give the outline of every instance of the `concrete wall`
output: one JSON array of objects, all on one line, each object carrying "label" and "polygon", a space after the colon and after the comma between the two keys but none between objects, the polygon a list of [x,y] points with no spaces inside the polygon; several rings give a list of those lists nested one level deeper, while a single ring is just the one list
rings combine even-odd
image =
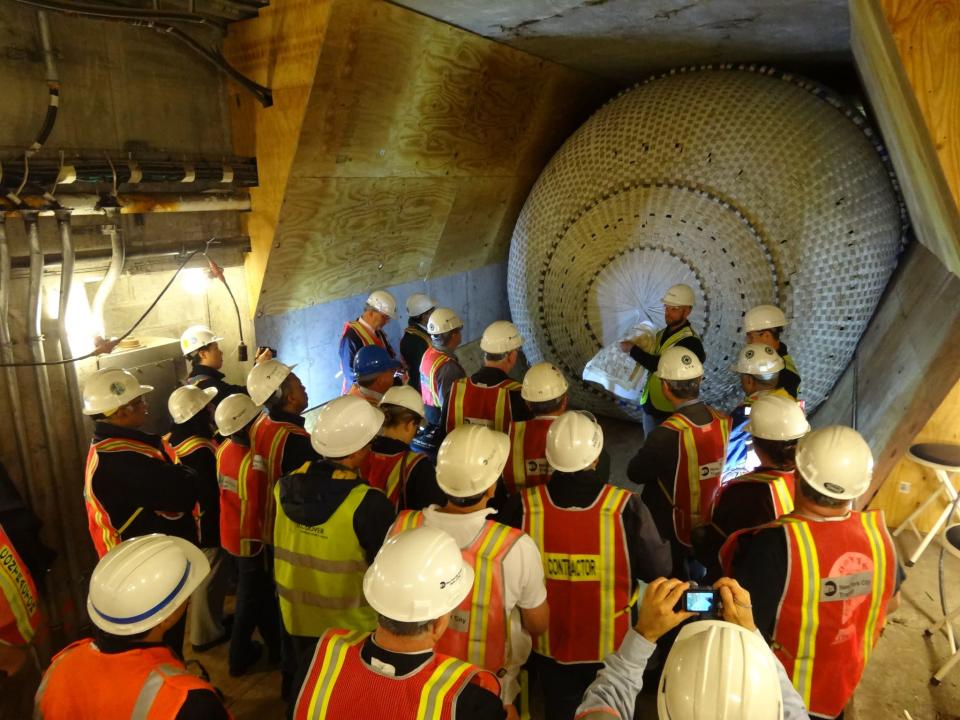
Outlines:
[{"label": "concrete wall", "polygon": [[[357,318],[371,288],[350,297],[324,304],[286,312],[280,315],[259,317],[255,322],[259,343],[277,348],[281,360],[286,363],[298,363],[296,372],[307,387],[312,407],[340,395],[338,344],[344,322]],[[409,282],[388,287],[398,300],[400,319],[388,324],[385,330],[392,345],[398,349],[403,328],[407,323],[405,300],[413,292],[426,292],[441,305],[454,308],[465,322],[463,338],[465,344],[477,340],[490,322],[510,317],[506,294],[506,265],[499,263],[433,280]],[[478,363],[469,361],[470,352],[460,353],[468,371],[473,371]]]}]

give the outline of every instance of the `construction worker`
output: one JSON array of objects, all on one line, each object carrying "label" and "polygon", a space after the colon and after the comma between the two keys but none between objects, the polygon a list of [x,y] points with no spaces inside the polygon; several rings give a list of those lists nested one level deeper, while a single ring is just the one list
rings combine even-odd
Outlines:
[{"label": "construction worker", "polygon": [[[224,338],[216,336],[207,326],[195,325],[186,329],[181,335],[180,344],[183,355],[192,363],[186,383],[206,389],[212,387],[217,389],[218,393],[213,402],[214,407],[225,398],[233,394],[246,392],[245,386],[232,384],[225,381],[225,376],[221,371],[223,364],[223,353],[218,344]],[[271,358],[273,352],[267,348],[260,348],[255,358],[255,364],[259,364]]]},{"label": "construction worker", "polygon": [[201,549],[179,538],[155,534],[124,541],[110,550],[97,564],[91,577],[87,603],[88,614],[96,628],[94,637],[74,642],[54,657],[35,695],[34,717],[38,720],[57,720],[68,718],[149,718],[158,720],[189,719],[227,720],[230,716],[213,686],[188,671],[179,657],[162,640],[166,631],[183,618],[189,597],[210,570]]},{"label": "construction worker", "polygon": [[[722,578],[713,585],[720,602],[720,620],[702,620],[684,625],[671,648],[657,688],[657,717],[661,720],[703,720],[708,717],[729,720],[808,720],[806,709],[780,663],[758,634],[752,615],[750,594],[733,579]],[[577,720],[627,720],[649,717],[635,712],[636,699],[642,688],[644,672],[660,638],[674,636],[671,631],[697,614],[676,609],[689,585],[679,580],[659,578],[646,588],[636,624],[627,634],[619,650],[606,658],[605,665],[587,691],[577,711]]]},{"label": "construction worker", "polygon": [[776,394],[788,399],[793,400],[789,393],[778,387],[780,374],[784,367],[782,358],[768,345],[758,344],[748,344],[740,352],[736,363],[731,366],[730,370],[739,374],[740,381],[745,396],[731,414],[731,430],[722,478],[722,482],[726,483],[730,480],[753,470],[758,462],[751,445],[750,433],[747,429],[752,404],[759,397],[766,394]]},{"label": "construction worker", "polygon": [[420,528],[402,533],[386,542],[363,578],[364,596],[378,615],[374,634],[340,629],[326,630],[313,654],[292,715],[295,720],[337,720],[348,717],[381,720],[501,720],[505,715],[496,678],[478,667],[435,650],[436,642],[451,622],[451,614],[471,591],[475,574],[450,536],[434,528]]},{"label": "construction worker", "polygon": [[709,513],[720,484],[720,479],[730,426],[730,418],[698,399],[703,367],[697,356],[688,348],[678,345],[669,348],[661,355],[657,370],[657,375],[663,395],[677,410],[647,437],[642,447],[629,463],[627,473],[632,482],[643,486],[642,499],[651,512],[662,537],[670,541],[673,552],[674,577],[695,580],[702,578],[705,569],[692,559],[691,530],[709,523]]},{"label": "construction worker", "polygon": [[530,665],[540,680],[546,717],[571,720],[583,694],[601,666],[604,657],[616,650],[629,628],[639,591],[638,580],[649,582],[672,569],[670,546],[662,540],[649,512],[635,493],[604,482],[595,472],[603,446],[603,431],[594,417],[587,412],[569,411],[559,416],[548,429],[545,453],[554,472],[549,484],[529,487],[513,498],[501,516],[504,523],[521,528],[534,540],[543,558],[550,611],[549,630],[536,637]]},{"label": "construction worker", "polygon": [[453,430],[444,440],[438,455],[437,480],[448,499],[443,507],[431,506],[422,511],[402,511],[391,530],[392,534],[424,525],[444,531],[453,536],[476,575],[472,591],[453,612],[449,627],[437,643],[438,650],[493,672],[501,680],[501,698],[510,718],[516,717],[515,699],[520,690],[518,678],[521,665],[526,661],[531,649],[530,635],[537,635],[548,630],[549,614],[541,557],[532,539],[524,533],[488,518],[495,511],[487,506],[495,491],[509,451],[509,441],[506,435],[480,425],[464,425]]},{"label": "construction worker", "polygon": [[547,433],[555,419],[566,411],[568,386],[567,380],[559,369],[546,361],[533,365],[525,374],[521,390],[521,397],[525,401],[530,420],[514,420],[509,429],[511,445],[510,457],[504,469],[503,476],[507,493],[511,495],[525,488],[543,484],[549,481],[553,470],[546,459],[545,453]]},{"label": "construction worker", "polygon": [[442,411],[450,392],[453,382],[467,375],[453,351],[461,344],[463,322],[453,309],[441,307],[434,310],[427,323],[427,329],[431,337],[431,345],[424,353],[419,370],[421,385],[421,395],[425,405],[427,427],[415,438],[415,445],[433,458],[443,436],[442,424]]},{"label": "construction worker", "polygon": [[213,387],[204,389],[191,385],[175,388],[168,400],[168,409],[173,422],[167,438],[180,463],[193,469],[199,478],[198,519],[199,545],[208,559],[211,571],[194,592],[189,622],[189,639],[195,651],[202,652],[226,641],[229,636],[224,624],[223,605],[228,587],[228,577],[226,557],[220,543],[220,494],[216,463],[217,443],[214,439],[215,427],[211,404],[218,391]]},{"label": "construction worker", "polygon": [[432,504],[444,504],[446,497],[437,484],[434,465],[426,455],[410,448],[410,444],[424,420],[424,406],[420,393],[409,386],[396,386],[387,390],[382,399],[379,406],[385,417],[381,433],[374,439],[371,451],[362,469],[362,475],[370,485],[383,491],[396,509],[422,509]]},{"label": "construction worker", "polygon": [[354,356],[353,370],[355,379],[346,394],[362,398],[372,405],[377,406],[387,389],[393,386],[395,374],[401,367],[401,363],[390,355],[381,347],[374,345],[362,347]]},{"label": "construction worker", "polygon": [[869,446],[853,428],[828,426],[811,432],[799,440],[796,452],[796,494],[794,511],[769,525],[732,534],[721,550],[722,565],[751,593],[757,625],[778,656],[813,718],[835,718],[840,716],[858,684],[870,654],[880,636],[888,613],[896,609],[901,571],[882,511],[853,512],[851,503],[869,489],[874,461]]},{"label": "construction worker", "polygon": [[41,619],[40,599],[35,582],[4,528],[0,524],[0,678],[15,675],[22,667],[27,658],[30,645],[40,627]]},{"label": "construction worker", "polygon": [[229,675],[236,677],[244,674],[258,662],[263,653],[263,645],[252,640],[253,630],[258,629],[267,647],[271,661],[278,659],[280,652],[280,631],[272,574],[272,561],[270,547],[264,543],[264,513],[266,506],[267,481],[264,469],[256,460],[252,444],[251,428],[262,411],[248,395],[237,393],[223,400],[217,408],[215,418],[219,432],[225,439],[217,450],[217,471],[220,484],[221,522],[221,543],[224,549],[236,558],[238,573],[235,616],[230,640]]},{"label": "construction worker", "polygon": [[484,359],[484,366],[468,378],[464,377],[453,382],[444,411],[443,426],[446,432],[466,423],[484,425],[500,432],[507,432],[512,421],[529,419],[528,412],[521,395],[521,384],[509,377],[509,373],[515,366],[524,340],[516,326],[507,321],[496,321],[486,328],[481,338],[480,344]]},{"label": "construction worker", "polygon": [[785,366],[780,374],[778,386],[787,391],[795,400],[799,398],[799,391],[801,380],[795,362],[791,356],[785,343],[780,339],[787,322],[786,318],[782,310],[772,305],[759,305],[748,311],[744,317],[744,324],[747,344],[761,343],[772,347],[783,360]]},{"label": "construction worker", "polygon": [[811,429],[803,412],[793,398],[770,394],[758,398],[753,404],[747,429],[753,439],[753,447],[760,465],[753,471],[724,484],[720,490],[711,513],[711,523],[693,534],[694,551],[698,559],[707,569],[707,579],[719,577],[721,573],[718,553],[727,537],[740,530],[767,524],[793,511],[795,456],[797,441]]},{"label": "construction worker", "polygon": [[663,297],[665,327],[657,332],[651,345],[646,349],[629,341],[622,341],[619,345],[621,350],[630,354],[631,358],[648,371],[647,381],[640,398],[644,413],[643,424],[645,436],[649,436],[657,426],[673,413],[675,409],[663,393],[657,370],[660,357],[665,350],[674,346],[683,347],[695,354],[700,363],[705,361],[706,356],[701,339],[696,334],[688,320],[695,302],[693,289],[684,284],[678,284],[670,287]]},{"label": "construction worker", "polygon": [[274,534],[275,554],[275,576],[284,626],[291,636],[298,657],[330,628],[370,631],[376,626],[376,615],[363,598],[362,585],[363,574],[378,552],[395,515],[394,507],[382,492],[370,487],[360,474],[372,443],[384,421],[383,413],[360,398],[345,396],[333,400],[320,408],[311,436],[312,445],[321,457],[282,477],[274,489],[277,511]]},{"label": "construction worker", "polygon": [[368,296],[362,314],[356,320],[345,322],[339,343],[340,366],[342,377],[342,394],[346,394],[356,379],[353,368],[355,356],[362,347],[376,345],[385,350],[391,358],[397,358],[395,353],[383,331],[388,322],[396,317],[397,307],[396,298],[387,290],[376,290]]},{"label": "construction worker", "polygon": [[437,302],[424,293],[414,293],[407,298],[406,307],[409,318],[408,324],[403,333],[400,343],[400,354],[409,377],[408,384],[419,392],[421,388],[419,370],[423,354],[431,344],[430,337],[427,331],[426,326],[430,315],[436,308]]}]

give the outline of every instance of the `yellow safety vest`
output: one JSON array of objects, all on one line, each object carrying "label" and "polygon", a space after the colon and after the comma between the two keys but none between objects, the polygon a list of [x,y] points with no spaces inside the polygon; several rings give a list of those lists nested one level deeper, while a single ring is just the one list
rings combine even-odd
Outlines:
[{"label": "yellow safety vest", "polygon": [[[654,372],[649,372],[645,386],[640,399],[641,405],[646,403],[649,398],[656,409],[664,412],[671,413],[675,410],[673,406],[663,393],[659,375]],[[697,337],[688,323],[664,340],[663,336],[668,328],[664,328],[657,332],[655,342],[655,347],[652,354],[659,356],[667,349],[687,337]]]}]

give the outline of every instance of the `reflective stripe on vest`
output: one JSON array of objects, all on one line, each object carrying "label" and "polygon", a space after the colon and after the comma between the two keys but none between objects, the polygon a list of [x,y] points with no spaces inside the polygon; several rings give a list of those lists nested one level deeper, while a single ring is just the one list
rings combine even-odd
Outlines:
[{"label": "reflective stripe on vest", "polygon": [[439,409],[442,404],[442,400],[439,389],[436,384],[437,372],[446,364],[454,360],[452,356],[430,345],[425,352],[421,360],[420,370],[421,382],[421,396],[425,404]]},{"label": "reflective stripe on vest", "polygon": [[510,400],[510,392],[520,388],[520,384],[509,378],[495,385],[488,386],[475,383],[468,378],[460,378],[452,384],[449,399],[450,406],[447,410],[447,433],[456,427],[466,424],[479,424],[504,433],[512,420]]},{"label": "reflective stripe on vest", "polygon": [[303,428],[295,424],[271,419],[267,413],[263,413],[255,422],[250,431],[255,454],[260,460],[266,472],[267,483],[265,497],[263,537],[265,543],[273,544],[273,533],[276,510],[273,488],[283,473],[283,463],[286,444],[290,435],[298,435],[309,438],[309,433]]},{"label": "reflective stripe on vest", "polygon": [[385,454],[374,451],[370,453],[362,474],[370,486],[382,490],[393,505],[395,509],[399,507],[401,498],[405,493],[406,487],[412,472],[416,465],[426,457],[422,453],[407,450],[391,454]]},{"label": "reflective stripe on vest", "polygon": [[172,447],[178,459],[182,459],[203,448],[209,449],[212,453],[216,452],[218,445],[211,439],[205,438],[198,436],[192,436],[187,438],[180,443]]},{"label": "reflective stripe on vest", "polygon": [[[358,320],[350,321],[345,323],[341,335],[341,341],[346,334],[351,329],[357,334],[361,341],[363,347],[365,346],[376,345],[388,350],[392,357],[393,353],[375,330],[373,333],[362,323]],[[347,394],[351,381],[352,368],[345,368],[341,366],[343,378],[342,383],[342,394]]]},{"label": "reflective stripe on vest", "polygon": [[30,643],[40,625],[40,608],[36,586],[26,567],[13,546],[2,526],[0,526],[0,643],[18,646]]},{"label": "reflective stripe on vest", "polygon": [[217,476],[220,492],[220,528],[221,546],[233,555],[240,557],[250,557],[262,551],[263,525],[263,485],[265,481],[261,472],[254,468],[252,448],[245,447],[228,439],[222,443],[218,449],[216,458]]},{"label": "reflective stripe on vest", "polygon": [[526,421],[513,422],[510,427],[511,449],[509,459],[504,469],[503,476],[509,495],[526,488],[547,483],[552,475],[553,470],[545,459],[546,435],[556,417],[552,416],[545,416]]},{"label": "reflective stripe on vest", "polygon": [[[673,406],[663,393],[659,376],[654,372],[648,372],[648,377],[640,398],[640,405],[645,404],[649,398],[657,410],[669,413],[674,411]],[[658,331],[655,337],[655,346],[651,354],[659,356],[667,349],[687,337],[697,337],[689,324],[685,325],[664,340],[663,335],[669,328],[663,328]]]},{"label": "reflective stripe on vest", "polygon": [[327,629],[333,627],[370,631],[376,626],[376,614],[365,600],[362,588],[363,577],[367,567],[366,556],[353,527],[354,515],[367,492],[379,492],[364,484],[354,486],[341,504],[324,523],[313,526],[301,525],[289,519],[280,502],[280,483],[273,488],[277,510],[274,533],[275,553],[274,572],[284,624],[290,634],[318,637]]}]

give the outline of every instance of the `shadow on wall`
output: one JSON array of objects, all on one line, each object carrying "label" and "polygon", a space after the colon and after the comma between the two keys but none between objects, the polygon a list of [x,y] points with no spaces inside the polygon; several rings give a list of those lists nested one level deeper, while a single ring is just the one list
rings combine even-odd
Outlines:
[{"label": "shadow on wall", "polygon": [[[285,363],[298,365],[296,372],[307,388],[313,407],[339,395],[341,388],[338,347],[344,323],[359,316],[370,291],[379,288],[365,288],[356,295],[320,305],[291,311],[280,315],[259,317],[256,321],[256,333],[259,345],[268,345],[277,349],[279,359]],[[428,293],[439,305],[453,308],[465,322],[463,338],[465,344],[479,339],[485,327],[494,320],[511,318],[506,293],[506,263],[499,263],[442,278],[403,283],[385,288],[395,295],[398,303],[398,319],[388,324],[385,331],[393,347],[398,350],[403,329],[407,324],[405,305],[407,297],[415,292]],[[470,373],[476,369],[476,363],[467,362],[466,368]]]}]

